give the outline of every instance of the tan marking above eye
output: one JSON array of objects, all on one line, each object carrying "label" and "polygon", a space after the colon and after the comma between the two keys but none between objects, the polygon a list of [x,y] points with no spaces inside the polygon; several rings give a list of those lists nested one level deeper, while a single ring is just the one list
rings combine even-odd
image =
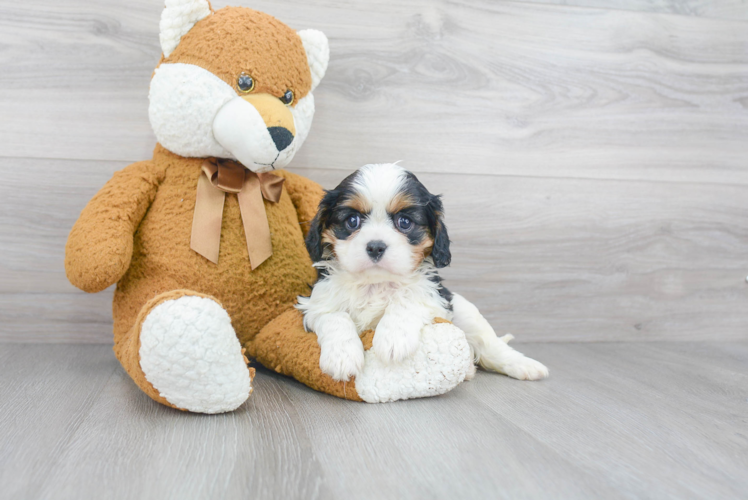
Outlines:
[{"label": "tan marking above eye", "polygon": [[415,205],[416,203],[412,196],[408,193],[401,192],[396,194],[388,204],[386,209],[388,213],[395,214],[403,210],[411,207]]},{"label": "tan marking above eye", "polygon": [[340,204],[342,205],[351,208],[357,211],[362,214],[368,214],[372,208],[370,202],[365,198],[359,194],[355,194]]}]

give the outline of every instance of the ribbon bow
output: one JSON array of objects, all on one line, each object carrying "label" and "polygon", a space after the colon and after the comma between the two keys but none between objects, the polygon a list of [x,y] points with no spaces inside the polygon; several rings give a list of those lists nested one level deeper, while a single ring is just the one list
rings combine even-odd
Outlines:
[{"label": "ribbon bow", "polygon": [[218,261],[225,194],[230,193],[237,195],[252,271],[273,254],[269,227],[263,199],[276,203],[280,200],[284,179],[270,173],[253,173],[236,161],[211,158],[204,161],[198,182],[190,245],[191,249],[217,265]]}]

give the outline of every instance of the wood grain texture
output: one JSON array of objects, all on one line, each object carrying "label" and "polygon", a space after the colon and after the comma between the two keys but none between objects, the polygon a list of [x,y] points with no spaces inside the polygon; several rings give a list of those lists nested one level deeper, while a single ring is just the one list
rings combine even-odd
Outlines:
[{"label": "wood grain texture", "polygon": [[[748,329],[748,288],[746,284],[748,235],[745,213],[748,186],[737,185],[496,176],[419,173],[419,178],[434,192],[443,194],[453,253],[453,266],[442,271],[448,287],[475,302],[499,333],[513,332],[521,341],[746,339]],[[0,340],[40,342],[82,341],[111,342],[111,291],[90,296],[74,289],[64,276],[63,259],[66,236],[83,204],[121,163],[28,159],[9,169],[7,160],[0,160],[0,172],[4,172],[14,188],[0,204],[4,229],[19,238],[0,242],[5,261],[0,266],[0,315],[3,319]],[[328,169],[293,169],[332,189],[346,173]],[[24,194],[17,172],[40,179],[44,190]],[[33,200],[31,214],[20,206],[20,197]],[[66,179],[65,172],[75,166],[76,175]],[[64,196],[68,189],[77,195]]]},{"label": "wood grain texture", "polygon": [[533,384],[483,372],[442,397],[378,405],[348,402],[315,392],[283,376],[260,369],[252,399],[233,413],[212,416],[181,413],[151,401],[125,376],[108,346],[0,344],[0,499],[75,498],[147,499],[258,498],[435,498],[742,498],[748,486],[744,412],[746,399],[748,351],[747,343],[583,343],[519,345],[526,353],[544,361],[551,369],[551,378]]},{"label": "wood grain texture", "polygon": [[608,9],[664,13],[677,15],[748,21],[748,2],[744,0],[522,0],[535,3]]},{"label": "wood grain texture", "polygon": [[[364,163],[403,159],[422,171],[667,180],[680,179],[746,182],[745,158],[748,126],[748,33],[743,22],[625,11],[489,1],[453,2],[424,0],[342,3],[331,1],[284,3],[261,1],[246,4],[278,16],[295,28],[316,27],[330,36],[332,55],[328,75],[316,94],[318,110],[313,130],[295,165],[349,169]],[[122,5],[110,0],[77,0],[76,9],[42,0],[3,5],[0,41],[3,45],[0,114],[8,118],[0,124],[4,156],[136,161],[149,157],[154,140],[147,121],[147,84],[159,54],[157,30],[160,2],[138,0]],[[39,91],[40,82],[54,81],[54,91]]]},{"label": "wood grain texture", "polygon": [[[532,2],[457,1],[313,2],[260,0],[240,3],[274,14],[295,28],[321,28],[330,38],[332,57],[327,76],[315,94],[318,111],[310,137],[291,168],[331,188],[348,172],[366,163],[400,159],[434,191],[444,193],[455,259],[445,274],[450,287],[475,301],[499,332],[510,331],[526,341],[600,340],[747,339],[748,224],[744,215],[748,173],[748,23],[740,20],[741,1],[595,0]],[[0,3],[0,193],[0,341],[111,342],[110,292],[90,297],[72,288],[63,274],[65,237],[86,202],[112,174],[132,161],[149,158],[155,141],[146,117],[149,78],[159,56],[158,25],[162,1],[76,0],[62,4],[48,0]]]}]

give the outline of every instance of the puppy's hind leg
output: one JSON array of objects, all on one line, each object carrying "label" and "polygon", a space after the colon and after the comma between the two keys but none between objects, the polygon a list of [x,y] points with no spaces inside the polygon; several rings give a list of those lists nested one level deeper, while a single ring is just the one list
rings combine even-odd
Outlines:
[{"label": "puppy's hind leg", "polygon": [[468,343],[473,351],[477,363],[484,369],[504,374],[516,379],[525,380],[538,380],[548,377],[548,369],[541,363],[525,356],[511,347],[506,343],[514,337],[507,335],[499,338],[490,325],[474,305],[458,294],[454,294],[452,299],[453,313],[453,323],[465,333]]}]

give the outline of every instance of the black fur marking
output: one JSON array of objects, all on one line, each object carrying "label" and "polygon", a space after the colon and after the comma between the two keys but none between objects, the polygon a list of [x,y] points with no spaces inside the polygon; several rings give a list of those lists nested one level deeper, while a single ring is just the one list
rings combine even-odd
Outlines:
[{"label": "black fur marking", "polygon": [[[451,261],[450,242],[446,227],[443,221],[443,206],[439,195],[432,195],[413,173],[406,171],[403,189],[414,201],[413,205],[389,216],[397,228],[397,217],[406,216],[413,222],[412,229],[403,232],[411,245],[419,245],[428,235],[434,240],[430,255],[436,268],[447,267]],[[345,227],[345,220],[352,215],[359,215],[363,226],[367,214],[361,213],[350,207],[341,204],[356,195],[353,184],[359,174],[357,170],[344,179],[335,189],[327,191],[320,204],[316,216],[312,221],[306,239],[306,246],[313,263],[331,258],[330,244],[322,241],[322,233],[330,228],[337,239],[343,240],[348,238],[357,231]],[[318,273],[318,279],[326,275],[321,269]]]},{"label": "black fur marking", "polygon": [[[359,172],[355,172],[347,176],[334,190],[327,190],[319,205],[317,214],[312,221],[305,241],[306,247],[312,262],[316,263],[330,258],[330,252],[326,252],[330,244],[322,241],[322,233],[334,225],[333,231],[337,239],[346,239],[352,232],[345,233],[346,229],[343,223],[348,216],[357,211],[338,205],[354,194],[352,185]],[[324,270],[318,269],[318,280],[323,278],[327,275]]]},{"label": "black fur marking", "polygon": [[[434,241],[431,253],[435,267],[440,268],[448,266],[451,261],[450,242],[446,227],[443,221],[443,206],[440,195],[432,195],[413,173],[406,171],[405,191],[415,199],[416,205],[399,213],[407,215],[416,224],[427,228]],[[422,241],[424,234],[419,232],[414,229],[407,234],[412,245]]]},{"label": "black fur marking", "polygon": [[447,301],[449,311],[452,312],[453,308],[452,302],[453,296],[452,292],[442,285],[443,279],[437,274],[439,273],[435,273],[429,277],[430,281],[435,282],[438,286],[438,291],[439,295]]},{"label": "black fur marking", "polygon": [[[429,232],[434,242],[430,257],[435,267],[440,268],[448,266],[451,261],[450,242],[446,226],[443,221],[444,210],[440,195],[432,195],[413,173],[406,171],[406,179],[404,190],[415,199],[415,205],[396,214],[393,217],[403,214],[409,217],[416,226],[407,235],[411,244],[419,244],[425,235],[425,229]],[[453,310],[452,302],[453,294],[442,283],[443,279],[435,272],[428,278],[438,285],[438,294],[447,301],[449,311]]]}]

